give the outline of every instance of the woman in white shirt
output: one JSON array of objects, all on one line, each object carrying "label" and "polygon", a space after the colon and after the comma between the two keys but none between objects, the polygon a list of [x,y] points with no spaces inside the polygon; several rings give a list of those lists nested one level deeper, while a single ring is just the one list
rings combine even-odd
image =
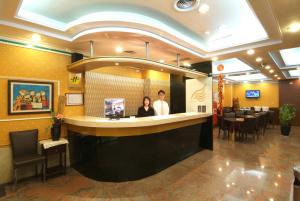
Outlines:
[{"label": "woman in white shirt", "polygon": [[155,115],[168,115],[169,113],[169,106],[167,102],[165,100],[164,102],[165,96],[165,91],[161,90],[158,91],[159,100],[154,101],[153,106],[155,113]]}]

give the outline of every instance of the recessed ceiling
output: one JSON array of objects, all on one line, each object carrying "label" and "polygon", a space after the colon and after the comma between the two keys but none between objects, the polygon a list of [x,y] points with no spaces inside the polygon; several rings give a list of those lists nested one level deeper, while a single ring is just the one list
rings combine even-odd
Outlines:
[{"label": "recessed ceiling", "polygon": [[226,77],[227,80],[236,81],[236,82],[247,81],[257,81],[266,80],[267,78],[266,76],[260,73],[254,73],[256,74],[242,75],[234,76],[230,76]]},{"label": "recessed ceiling", "polygon": [[300,47],[296,47],[298,48],[293,48],[280,50],[280,53],[283,60],[285,64],[285,66],[287,66],[300,65]]},{"label": "recessed ceiling", "polygon": [[288,71],[291,76],[294,77],[300,77],[300,70],[290,70]]},{"label": "recessed ceiling", "polygon": [[[111,31],[136,33],[150,36],[171,44],[177,48],[181,49],[202,58],[208,58],[215,54],[220,54],[225,51],[228,52],[233,52],[237,51],[241,48],[246,48],[253,43],[257,45],[264,46],[270,43],[277,41],[273,33],[269,35],[261,23],[248,0],[216,0],[212,1],[208,0],[202,0],[195,6],[201,6],[205,4],[210,8],[208,12],[204,13],[199,12],[198,8],[185,12],[179,12],[174,7],[175,0],[153,1],[125,0],[87,0],[83,1],[63,0],[23,0],[16,4],[15,12],[13,16],[6,14],[0,24],[19,27],[25,29],[35,28],[36,33],[37,31],[68,41],[72,41],[81,36],[97,32],[113,32]],[[270,8],[264,8],[268,13]]]},{"label": "recessed ceiling", "polygon": [[[213,62],[213,75],[219,74],[221,73],[225,74],[232,73],[242,72],[253,71],[254,69],[242,61],[236,58],[232,58],[232,59],[223,60],[221,61],[217,61]],[[220,71],[217,70],[218,65],[220,65],[221,63],[224,67],[224,70],[220,72]]]}]

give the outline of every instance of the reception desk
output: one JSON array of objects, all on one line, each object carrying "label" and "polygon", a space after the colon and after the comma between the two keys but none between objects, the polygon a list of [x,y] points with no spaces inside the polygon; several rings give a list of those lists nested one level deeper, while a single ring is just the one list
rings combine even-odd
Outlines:
[{"label": "reception desk", "polygon": [[82,174],[90,178],[101,181],[112,181],[116,182],[140,179],[154,174],[203,149],[213,149],[212,134],[212,119],[210,113],[181,113],[172,115],[135,118],[123,118],[119,120],[111,120],[104,118],[100,118],[87,116],[65,117],[65,123],[68,131],[68,135],[70,150],[70,161],[72,166]]}]

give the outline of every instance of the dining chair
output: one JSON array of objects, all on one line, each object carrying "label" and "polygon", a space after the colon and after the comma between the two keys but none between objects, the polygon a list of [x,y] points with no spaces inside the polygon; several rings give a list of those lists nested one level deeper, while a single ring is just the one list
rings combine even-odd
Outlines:
[{"label": "dining chair", "polygon": [[246,141],[248,139],[248,135],[252,135],[253,137],[254,143],[255,141],[255,137],[256,139],[257,134],[255,126],[256,122],[256,118],[245,118],[243,123],[241,125],[240,132],[239,130],[239,135],[243,137],[241,138],[244,139],[245,137]]},{"label": "dining chair", "polygon": [[228,125],[224,120],[223,116],[218,115],[218,126],[219,130],[218,135],[219,138],[222,130],[223,131],[223,135],[225,138],[226,132],[228,137],[229,137],[229,127]]},{"label": "dining chair", "polygon": [[236,116],[237,115],[233,112],[228,112],[230,113],[225,113],[223,114],[224,118],[235,118]]},{"label": "dining chair", "polygon": [[45,180],[45,157],[39,154],[38,153],[38,130],[36,129],[34,130],[21,131],[11,132],[9,133],[12,150],[13,161],[14,181],[14,190],[16,190],[18,179],[18,169],[23,167],[30,166],[35,166],[36,176],[38,175],[38,165],[41,164],[42,166],[42,178],[44,182]]}]

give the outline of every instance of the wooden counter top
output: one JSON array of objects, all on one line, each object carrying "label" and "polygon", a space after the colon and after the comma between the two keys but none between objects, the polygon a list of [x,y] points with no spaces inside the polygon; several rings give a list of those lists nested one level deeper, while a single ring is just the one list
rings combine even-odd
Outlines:
[{"label": "wooden counter top", "polygon": [[64,121],[67,124],[78,126],[86,127],[103,128],[127,128],[140,127],[155,126],[159,125],[179,122],[208,117],[212,115],[211,113],[180,113],[176,114],[167,115],[159,116],[146,117],[136,118],[122,118],[118,120],[110,120],[107,118],[100,118],[98,117],[84,116],[66,117]]}]

